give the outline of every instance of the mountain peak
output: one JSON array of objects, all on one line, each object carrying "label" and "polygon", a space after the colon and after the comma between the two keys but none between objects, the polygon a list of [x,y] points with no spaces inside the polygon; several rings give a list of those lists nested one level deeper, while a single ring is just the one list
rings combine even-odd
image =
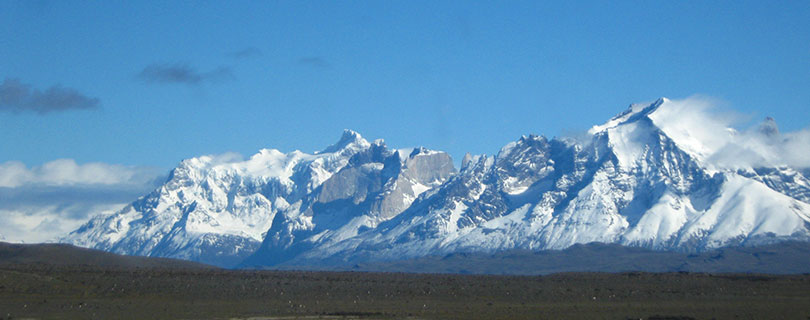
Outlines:
[{"label": "mountain peak", "polygon": [[463,169],[469,166],[473,159],[472,155],[468,152],[466,152],[462,160],[461,168]]},{"label": "mountain peak", "polygon": [[350,138],[357,138],[362,139],[362,136],[357,132],[353,130],[349,129],[344,129],[342,135],[342,139],[345,138],[349,137]]},{"label": "mountain peak", "polygon": [[[299,262],[322,266],[334,263],[353,263],[473,251],[562,249],[580,243],[603,242],[665,250],[696,251],[722,246],[788,239],[810,240],[810,183],[806,169],[783,167],[740,168],[715,165],[719,149],[729,158],[748,158],[748,150],[725,148],[725,142],[735,140],[723,121],[715,120],[703,99],[660,100],[634,105],[594,130],[598,134],[582,140],[526,135],[504,146],[496,156],[464,154],[461,171],[456,171],[448,154],[423,148],[388,149],[380,139],[371,144],[354,131],[345,129],[338,142],[316,155],[265,149],[245,161],[239,155],[203,156],[183,161],[166,184],[112,215],[101,214],[61,240],[125,254],[177,257],[226,266],[296,266]],[[768,118],[759,129],[767,134],[777,132],[775,120]]]},{"label": "mountain peak", "polygon": [[333,153],[341,150],[353,145],[364,147],[370,146],[369,142],[362,137],[358,132],[348,129],[344,129],[343,133],[340,139],[336,143],[317,153],[319,154],[328,153]]},{"label": "mountain peak", "polygon": [[654,112],[662,106],[672,101],[667,98],[662,97],[651,103],[643,103],[631,104],[626,110],[610,119],[609,121],[601,125],[593,126],[588,132],[592,134],[598,133],[625,123],[636,121],[638,119],[646,116]]},{"label": "mountain peak", "polygon": [[412,158],[420,154],[427,154],[431,152],[432,151],[422,146],[421,146],[413,149],[411,153],[410,153],[408,157],[411,158]]},{"label": "mountain peak", "polygon": [[779,130],[776,122],[773,117],[767,116],[759,126],[759,132],[764,135],[768,137],[773,137],[779,135]]},{"label": "mountain peak", "polygon": [[546,143],[548,140],[545,136],[533,134],[529,134],[528,136],[524,135],[519,139],[519,143],[527,144]]}]

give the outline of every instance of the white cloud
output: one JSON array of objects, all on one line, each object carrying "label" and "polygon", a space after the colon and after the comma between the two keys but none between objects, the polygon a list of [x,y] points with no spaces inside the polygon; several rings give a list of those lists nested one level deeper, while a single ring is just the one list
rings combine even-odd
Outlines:
[{"label": "white cloud", "polygon": [[732,111],[724,111],[718,106],[723,104],[715,99],[696,96],[685,99],[668,101],[650,116],[656,124],[684,150],[696,155],[707,163],[719,168],[734,169],[756,167],[788,166],[798,168],[810,168],[810,130],[805,129],[794,132],[781,133],[777,131],[768,133],[761,131],[759,124],[741,128],[740,126],[748,117]]},{"label": "white cloud", "polygon": [[130,184],[142,184],[155,178],[156,174],[155,169],[151,168],[128,166],[100,163],[77,164],[73,159],[58,159],[36,167],[28,168],[22,163],[18,161],[10,161],[0,164],[0,187],[18,187],[28,185],[62,186],[71,185],[107,185]]},{"label": "white cloud", "polygon": [[227,152],[220,154],[214,154],[202,156],[198,158],[206,162],[210,166],[214,166],[224,164],[244,161],[244,157],[242,154],[235,152]]},{"label": "white cloud", "polygon": [[678,143],[680,147],[692,153],[706,158],[729,142],[731,132],[727,129],[731,127],[733,117],[722,117],[713,115],[715,108],[716,102],[708,98],[696,97],[692,97],[682,100],[671,100],[667,101],[653,113],[649,116],[655,123],[660,128],[670,137]]},{"label": "white cloud", "polygon": [[796,132],[792,132],[782,135],[782,142],[778,144],[777,149],[775,153],[783,156],[786,162],[786,163],[801,167],[810,168],[810,129],[804,129]]},{"label": "white cloud", "polygon": [[0,236],[4,237],[3,241],[28,243],[51,242],[77,228],[89,219],[89,215],[73,216],[66,213],[72,210],[86,210],[91,215],[112,213],[122,208],[127,204],[101,204],[89,206],[82,206],[74,207],[62,204],[45,204],[41,206],[32,206],[19,208],[14,210],[0,209]]},{"label": "white cloud", "polygon": [[92,216],[117,210],[155,188],[163,173],[153,168],[129,166],[101,163],[77,164],[73,159],[60,159],[30,168],[18,161],[10,161],[0,164],[0,234],[9,242],[38,242],[52,240],[69,232],[88,220]]}]

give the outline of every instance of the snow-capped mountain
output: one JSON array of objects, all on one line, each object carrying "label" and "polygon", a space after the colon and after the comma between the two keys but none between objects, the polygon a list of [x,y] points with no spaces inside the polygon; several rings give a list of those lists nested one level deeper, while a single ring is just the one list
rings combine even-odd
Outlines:
[{"label": "snow-capped mountain", "polygon": [[114,215],[96,217],[62,241],[119,253],[182,258],[225,266],[318,265],[390,260],[456,252],[490,252],[512,249],[562,249],[578,243],[603,242],[663,250],[698,251],[731,245],[765,243],[788,239],[808,241],[810,237],[810,169],[793,165],[772,146],[785,144],[774,120],[769,118],[754,132],[739,132],[696,115],[683,105],[690,102],[661,99],[649,104],[637,104],[602,125],[592,127],[585,139],[526,136],[503,147],[496,156],[465,156],[457,173],[448,154],[424,149],[390,149],[380,140],[370,143],[348,129],[338,143],[313,154],[264,150],[246,160],[206,156],[182,161],[164,185]]},{"label": "snow-capped mountain", "polygon": [[419,195],[441,184],[455,172],[451,158],[445,153],[419,148],[408,150],[388,150],[379,140],[368,149],[352,157],[348,165],[322,184],[315,192],[276,216],[260,248],[244,263],[252,265],[274,265],[320,247],[327,246],[354,238],[364,230],[374,230],[380,223],[395,217],[410,206]]},{"label": "snow-capped mountain", "polygon": [[277,212],[300,200],[349,163],[349,158],[372,146],[356,132],[346,131],[337,143],[316,154],[307,154],[297,151],[286,154],[274,149],[265,149],[246,160],[225,156],[205,156],[185,160],[172,171],[166,183],[158,189],[134,202],[116,214],[96,217],[66,237],[63,242],[124,254],[180,258],[227,266],[238,263],[257,248]]},{"label": "snow-capped mountain", "polygon": [[[400,215],[350,239],[317,247],[286,263],[291,264],[310,264],[325,260],[336,263],[399,259],[456,252],[490,252],[517,248],[534,250],[566,248],[577,243],[604,242],[664,250],[697,251],[731,245],[769,242],[787,239],[810,240],[810,209],[808,179],[800,172],[788,167],[757,167],[726,169],[712,162],[713,150],[723,146],[705,144],[695,132],[685,131],[683,123],[674,123],[666,114],[679,107],[666,98],[647,105],[636,105],[604,124],[591,129],[588,142],[562,138],[549,140],[545,137],[529,136],[507,145],[494,157],[465,157],[461,172],[439,187],[427,192]],[[723,130],[723,134],[735,135],[734,130]]]},{"label": "snow-capped mountain", "polygon": [[[153,192],[139,199],[113,215],[97,216],[60,241],[123,254],[180,258],[223,266],[234,266],[257,249],[267,232],[282,228],[292,235],[301,230],[326,230],[325,225],[335,229],[349,222],[358,224],[334,231],[346,234],[322,235],[321,241],[340,239],[351,234],[350,228],[368,227],[397,214],[409,205],[418,194],[440,183],[455,170],[448,154],[422,149],[388,150],[381,141],[370,143],[351,130],[346,130],[338,142],[320,152],[308,154],[297,151],[286,154],[274,149],[265,149],[246,160],[225,156],[206,156],[185,160],[172,171],[166,183]],[[346,206],[344,218],[331,214],[341,205]],[[321,217],[329,217],[329,224],[323,223]],[[330,211],[325,214],[312,214],[324,210]],[[365,217],[358,213],[361,206]]]}]

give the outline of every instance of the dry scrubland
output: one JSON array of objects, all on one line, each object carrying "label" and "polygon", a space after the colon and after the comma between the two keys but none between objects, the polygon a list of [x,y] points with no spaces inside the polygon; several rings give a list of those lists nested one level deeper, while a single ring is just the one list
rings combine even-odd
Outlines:
[{"label": "dry scrubland", "polygon": [[751,319],[774,318],[807,319],[810,315],[810,275],[777,276],[679,273],[573,273],[544,276],[499,276],[347,272],[237,271],[213,269],[182,269],[127,267],[103,267],[84,265],[0,264],[0,318],[87,319],[131,319],[168,318],[172,319],[278,317],[458,319],[529,319],[548,318],[616,319],[639,318],[683,319],[736,318]]}]

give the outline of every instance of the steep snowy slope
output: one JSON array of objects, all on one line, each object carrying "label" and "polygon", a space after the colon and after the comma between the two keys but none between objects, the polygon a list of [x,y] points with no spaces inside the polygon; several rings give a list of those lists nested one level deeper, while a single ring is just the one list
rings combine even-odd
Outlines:
[{"label": "steep snowy slope", "polygon": [[796,153],[784,146],[802,146],[803,137],[780,134],[774,119],[766,119],[757,130],[738,131],[708,117],[690,101],[660,99],[652,103],[631,105],[625,112],[590,130],[587,138],[579,139],[525,136],[503,147],[496,156],[465,156],[459,173],[446,153],[424,149],[390,149],[380,140],[370,143],[348,129],[337,143],[315,154],[263,150],[246,160],[225,156],[206,156],[182,161],[164,185],[115,214],[96,217],[62,240],[69,243],[126,254],[181,258],[223,266],[320,265],[400,259],[456,252],[492,252],[510,249],[564,249],[575,244],[601,242],[663,250],[693,252],[728,246],[791,240],[810,241],[810,169],[795,165]]},{"label": "steep snowy slope", "polygon": [[295,257],[304,252],[355,237],[360,231],[372,229],[382,222],[395,217],[410,206],[419,195],[441,184],[455,172],[451,158],[446,153],[417,148],[408,153],[403,150],[390,150],[378,140],[368,149],[353,156],[348,165],[327,180],[313,193],[277,214],[259,250],[245,261],[244,265],[272,265]]},{"label": "steep snowy slope", "polygon": [[[672,116],[682,108],[677,102],[661,99],[651,104],[631,106],[626,112],[591,130],[592,139],[585,142],[529,136],[507,145],[494,157],[465,157],[463,170],[438,188],[426,193],[402,214],[352,238],[315,247],[287,264],[310,264],[327,258],[334,263],[353,261],[386,260],[463,251],[490,252],[512,248],[539,249],[562,249],[578,243],[605,242],[665,250],[696,251],[730,245],[791,239],[807,240],[810,234],[810,205],[807,200],[807,179],[797,170],[789,168],[726,168],[711,161],[717,150],[724,147],[722,137],[702,138],[717,132],[700,132]],[[722,134],[735,135],[735,131],[723,129]]]},{"label": "steep snowy slope", "polygon": [[355,154],[368,150],[372,146],[357,133],[347,130],[336,144],[316,154],[307,154],[297,151],[286,154],[273,149],[265,149],[244,161],[226,156],[213,157],[206,156],[185,160],[173,170],[167,182],[155,191],[139,199],[116,214],[96,217],[66,237],[62,242],[124,254],[180,258],[223,266],[234,266],[258,247],[277,213],[300,201],[345,166]]}]

